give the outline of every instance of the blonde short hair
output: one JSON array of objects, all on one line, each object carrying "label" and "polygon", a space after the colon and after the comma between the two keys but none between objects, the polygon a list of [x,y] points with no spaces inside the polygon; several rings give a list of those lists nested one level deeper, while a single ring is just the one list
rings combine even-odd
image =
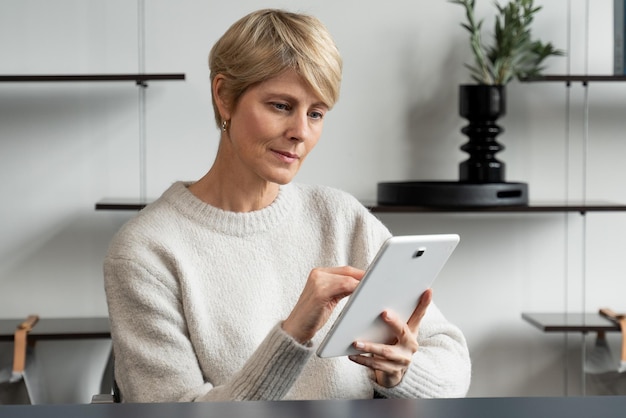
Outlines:
[{"label": "blonde short hair", "polygon": [[[275,76],[288,69],[293,69],[305,80],[324,103],[330,108],[338,101],[341,81],[342,61],[338,50],[326,27],[315,17],[276,9],[264,9],[250,13],[233,24],[216,43],[211,50],[209,57],[211,83],[218,74],[225,76],[223,91],[220,95],[230,107],[236,106],[238,100],[247,88]],[[213,96],[213,102],[216,122],[219,127],[222,121]]]}]

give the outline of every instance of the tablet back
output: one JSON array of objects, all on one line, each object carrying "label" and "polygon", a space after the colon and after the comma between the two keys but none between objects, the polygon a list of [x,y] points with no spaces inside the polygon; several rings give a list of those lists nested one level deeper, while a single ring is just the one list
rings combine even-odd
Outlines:
[{"label": "tablet back", "polygon": [[394,338],[388,325],[382,320],[381,315],[384,310],[390,309],[404,322],[408,321],[417,304],[422,293],[430,287],[458,243],[459,236],[454,234],[396,236],[390,238],[383,244],[354,293],[350,297],[339,316],[317,350],[319,357],[332,357],[359,353],[352,346],[353,341],[388,342]]}]

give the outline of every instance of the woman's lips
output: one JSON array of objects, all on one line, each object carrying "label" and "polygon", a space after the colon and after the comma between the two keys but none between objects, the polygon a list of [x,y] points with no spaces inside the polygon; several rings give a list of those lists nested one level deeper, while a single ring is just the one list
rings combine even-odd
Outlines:
[{"label": "woman's lips", "polygon": [[292,163],[298,160],[299,158],[297,154],[295,154],[285,151],[276,150],[272,150],[272,151],[278,158],[280,160],[286,163]]}]

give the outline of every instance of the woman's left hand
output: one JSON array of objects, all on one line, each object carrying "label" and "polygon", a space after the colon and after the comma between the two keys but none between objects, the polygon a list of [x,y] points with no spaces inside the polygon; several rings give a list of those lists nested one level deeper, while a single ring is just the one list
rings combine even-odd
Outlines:
[{"label": "woman's left hand", "polygon": [[350,360],[370,368],[375,372],[376,380],[379,385],[386,387],[392,387],[398,385],[401,381],[412,360],[413,355],[419,348],[417,337],[420,323],[432,299],[432,290],[428,289],[422,295],[416,308],[407,323],[404,323],[389,311],[382,312],[382,319],[392,328],[397,340],[391,344],[383,344],[360,341],[354,342],[354,347],[363,354],[349,356]]}]

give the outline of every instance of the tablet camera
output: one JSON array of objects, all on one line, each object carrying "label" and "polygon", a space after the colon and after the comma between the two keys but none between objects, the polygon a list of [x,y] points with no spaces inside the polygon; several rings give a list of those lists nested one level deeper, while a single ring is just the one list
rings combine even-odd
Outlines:
[{"label": "tablet camera", "polygon": [[418,258],[422,256],[425,252],[425,250],[424,248],[420,248],[413,254],[413,258]]}]

